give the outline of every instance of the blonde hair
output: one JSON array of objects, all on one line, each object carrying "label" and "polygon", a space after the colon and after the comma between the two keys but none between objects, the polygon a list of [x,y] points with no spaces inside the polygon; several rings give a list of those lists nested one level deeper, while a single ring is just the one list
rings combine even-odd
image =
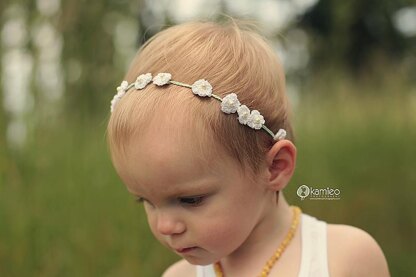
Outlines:
[{"label": "blonde hair", "polygon": [[[281,128],[287,130],[287,139],[293,140],[293,131],[288,118],[289,108],[285,87],[284,73],[276,55],[265,39],[254,31],[250,25],[232,20],[223,24],[211,22],[193,22],[177,25],[161,31],[146,42],[138,51],[124,79],[130,83],[135,81],[138,75],[149,72],[155,75],[162,72],[170,72],[174,80],[190,84],[199,79],[206,79],[213,85],[214,93],[222,97],[231,92],[236,93],[241,103],[246,105],[250,110],[257,109],[264,116],[267,126],[274,132]],[[122,157],[126,146],[137,135],[144,134],[151,124],[160,125],[161,120],[179,137],[182,133],[177,130],[178,120],[182,121],[181,126],[186,126],[185,132],[194,132],[197,148],[193,149],[204,160],[220,159],[226,153],[240,164],[242,172],[249,173],[250,177],[256,176],[264,163],[265,154],[275,142],[268,134],[261,130],[254,130],[238,123],[236,114],[227,115],[222,112],[218,101],[195,96],[189,89],[171,85],[162,88],[150,85],[141,91],[128,92],[121,100],[110,117],[107,131],[109,147],[114,164],[117,169],[117,160]]]}]

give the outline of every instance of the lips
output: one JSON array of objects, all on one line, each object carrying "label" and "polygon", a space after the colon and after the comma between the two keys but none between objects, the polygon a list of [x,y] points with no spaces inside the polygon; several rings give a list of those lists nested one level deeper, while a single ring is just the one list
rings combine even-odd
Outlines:
[{"label": "lips", "polygon": [[190,247],[188,248],[184,248],[174,249],[179,253],[185,253],[190,251],[194,249],[196,249],[196,247]]}]

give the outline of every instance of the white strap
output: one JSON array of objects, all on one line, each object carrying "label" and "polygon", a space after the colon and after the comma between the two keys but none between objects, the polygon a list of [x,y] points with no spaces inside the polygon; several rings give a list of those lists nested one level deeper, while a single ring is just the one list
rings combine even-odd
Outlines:
[{"label": "white strap", "polygon": [[329,277],[327,253],[327,225],[326,223],[306,214],[302,214],[301,230],[302,232],[302,246],[301,267],[299,273],[299,277]]},{"label": "white strap", "polygon": [[198,266],[197,264],[196,269],[197,277],[216,277],[215,271],[213,265],[202,266]]}]

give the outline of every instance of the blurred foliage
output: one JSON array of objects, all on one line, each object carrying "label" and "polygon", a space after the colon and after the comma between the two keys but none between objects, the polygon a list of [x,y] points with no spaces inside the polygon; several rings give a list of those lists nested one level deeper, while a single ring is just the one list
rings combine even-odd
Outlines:
[{"label": "blurred foliage", "polygon": [[[63,102],[64,108],[53,116],[38,116],[47,108],[37,102],[27,142],[23,149],[17,150],[6,147],[6,127],[10,116],[0,109],[0,223],[0,276],[160,276],[166,267],[179,258],[159,244],[153,237],[147,225],[143,209],[137,206],[122,185],[111,164],[105,141],[105,131],[110,99],[125,70],[116,59],[114,41],[114,27],[121,17],[137,18],[146,3],[132,4],[128,1],[72,1],[62,1],[60,14],[51,19],[64,38],[62,64],[67,75],[72,61],[79,61],[81,73],[76,82],[67,82]],[[366,230],[378,241],[386,255],[393,276],[414,276],[416,218],[413,212],[412,190],[415,183],[416,93],[414,81],[411,77],[416,65],[409,55],[414,49],[414,38],[405,39],[393,29],[390,20],[392,11],[410,3],[403,1],[337,1],[322,0],[290,28],[304,28],[310,36],[311,62],[298,85],[300,98],[294,108],[294,120],[298,151],[297,171],[285,194],[290,204],[299,205],[307,213],[332,223],[349,224]],[[342,193],[340,201],[300,201],[296,195],[297,186],[304,183],[309,185],[339,187]],[[137,41],[142,42],[154,34],[139,16]],[[46,19],[37,16],[33,1],[19,1],[25,5],[31,23]],[[14,1],[0,1],[0,13],[8,4]],[[40,92],[33,89],[41,102]]]},{"label": "blurred foliage", "polygon": [[387,59],[391,63],[396,63],[407,57],[416,51],[416,37],[411,38],[405,37],[395,28],[393,23],[394,13],[404,7],[416,4],[413,0],[403,0],[399,1],[383,0],[368,0],[364,1],[360,0],[344,1],[320,0],[312,9],[308,11],[300,18],[299,25],[304,29],[309,31],[313,38],[312,47],[313,66],[320,66],[330,63],[335,63],[339,66],[347,66],[353,71],[364,68],[375,59],[382,57]]},{"label": "blurred foliage", "polygon": [[[106,17],[111,13],[126,13],[126,16],[131,16],[130,12],[125,10],[128,8],[126,1],[91,1],[87,3],[81,0],[70,1],[63,1],[62,13],[57,20],[60,31],[64,37],[65,43],[63,51],[63,60],[64,64],[73,60],[80,61],[82,66],[82,72],[79,80],[75,83],[67,84],[65,98],[66,108],[67,112],[77,117],[93,116],[104,113],[108,107],[108,98],[110,98],[115,83],[122,78],[123,71],[115,72],[114,67],[114,47],[112,34],[107,31],[104,27]],[[77,112],[71,113],[75,107]]]}]

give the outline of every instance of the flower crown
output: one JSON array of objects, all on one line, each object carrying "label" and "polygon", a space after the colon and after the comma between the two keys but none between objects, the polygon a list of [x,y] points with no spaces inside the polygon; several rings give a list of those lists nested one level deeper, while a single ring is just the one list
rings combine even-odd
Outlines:
[{"label": "flower crown", "polygon": [[222,98],[212,93],[213,88],[209,82],[204,79],[198,80],[191,85],[186,84],[172,80],[171,81],[172,75],[169,73],[159,73],[153,79],[151,72],[138,76],[135,82],[130,84],[126,81],[122,81],[121,85],[117,89],[117,93],[113,98],[111,102],[111,112],[113,112],[116,105],[121,98],[125,95],[127,91],[133,87],[137,90],[144,89],[151,81],[157,86],[162,86],[171,84],[183,87],[190,88],[194,94],[203,97],[212,97],[221,102],[221,109],[224,113],[229,114],[237,112],[239,123],[250,127],[257,130],[262,129],[266,131],[275,140],[283,140],[286,136],[286,131],[283,129],[279,129],[275,135],[267,126],[266,128],[264,118],[257,109],[250,111],[246,105],[241,105],[235,93],[231,93]]}]

